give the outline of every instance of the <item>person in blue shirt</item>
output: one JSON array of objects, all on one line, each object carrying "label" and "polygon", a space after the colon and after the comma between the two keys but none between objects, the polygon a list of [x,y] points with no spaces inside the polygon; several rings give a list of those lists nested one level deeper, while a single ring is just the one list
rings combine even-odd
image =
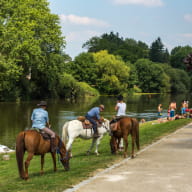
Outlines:
[{"label": "person in blue shirt", "polygon": [[41,131],[43,131],[49,135],[50,135],[51,139],[51,152],[54,152],[55,150],[55,132],[50,129],[50,127],[48,113],[46,110],[47,106],[47,102],[46,101],[42,101],[38,104],[37,105],[39,108],[34,109],[31,116],[32,124],[32,128],[36,128],[40,130]]},{"label": "person in blue shirt", "polygon": [[101,123],[100,116],[100,111],[101,113],[104,109],[104,105],[100,105],[99,107],[95,107],[93,108],[89,111],[87,113],[85,117],[92,123],[93,127],[94,134],[93,135],[94,138],[98,138],[99,137],[97,128],[97,124],[96,120],[100,121],[98,122]]}]

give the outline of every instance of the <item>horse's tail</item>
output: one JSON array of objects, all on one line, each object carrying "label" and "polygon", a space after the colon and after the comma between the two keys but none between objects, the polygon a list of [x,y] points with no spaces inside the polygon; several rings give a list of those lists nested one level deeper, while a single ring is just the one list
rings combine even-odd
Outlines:
[{"label": "horse's tail", "polygon": [[132,118],[131,119],[133,127],[133,131],[135,132],[136,139],[135,143],[136,142],[137,149],[140,150],[139,134],[139,122],[136,120],[138,119]]},{"label": "horse's tail", "polygon": [[24,174],[23,161],[25,150],[25,145],[24,140],[25,136],[25,132],[20,132],[17,137],[16,140],[16,156],[18,168],[19,174],[21,178],[24,178]]},{"label": "horse's tail", "polygon": [[67,129],[68,131],[68,126],[69,122],[67,122],[63,125],[62,132],[62,140],[66,146],[68,134]]}]

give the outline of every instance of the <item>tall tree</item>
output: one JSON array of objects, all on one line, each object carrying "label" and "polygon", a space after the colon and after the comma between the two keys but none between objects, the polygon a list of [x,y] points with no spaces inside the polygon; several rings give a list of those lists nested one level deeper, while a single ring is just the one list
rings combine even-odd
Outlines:
[{"label": "tall tree", "polygon": [[157,40],[154,41],[151,45],[149,53],[149,57],[151,61],[156,62],[163,63],[167,63],[169,60],[169,54],[167,49],[165,49],[160,37],[158,37]]},{"label": "tall tree", "polygon": [[[51,14],[46,0],[1,0],[0,3],[1,10],[0,21],[0,42],[1,48],[0,53],[5,58],[5,62],[11,60],[14,65],[22,68],[22,73],[19,79],[19,83],[17,85],[20,90],[20,95],[30,95],[42,97],[56,94],[56,90],[57,80],[65,57],[62,51],[65,46],[64,38],[61,36],[61,32],[59,24],[59,19],[57,15]],[[26,75],[31,75],[31,78],[26,79]],[[30,79],[30,82],[27,80]]]}]

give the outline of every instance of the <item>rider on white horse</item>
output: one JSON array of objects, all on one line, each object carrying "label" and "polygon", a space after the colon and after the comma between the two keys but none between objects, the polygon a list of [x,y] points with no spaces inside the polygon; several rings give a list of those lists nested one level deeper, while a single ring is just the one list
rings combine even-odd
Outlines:
[{"label": "rider on white horse", "polygon": [[87,113],[85,117],[92,123],[93,127],[94,134],[93,136],[94,138],[98,138],[99,137],[97,128],[97,124],[96,120],[98,120],[100,124],[101,123],[102,123],[100,119],[100,111],[101,113],[104,109],[104,105],[100,105],[99,107],[95,107],[93,108],[89,111]]}]

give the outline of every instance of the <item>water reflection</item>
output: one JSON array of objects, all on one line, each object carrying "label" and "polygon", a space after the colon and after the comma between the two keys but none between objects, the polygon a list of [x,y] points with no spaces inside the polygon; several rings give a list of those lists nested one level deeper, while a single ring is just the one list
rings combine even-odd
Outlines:
[{"label": "water reflection", "polygon": [[[75,102],[60,100],[48,100],[48,109],[51,124],[53,130],[60,134],[61,134],[62,127],[65,122],[76,118],[81,115],[85,115],[89,109],[100,104],[105,104],[105,111],[101,114],[106,118],[111,119],[115,114],[114,107],[116,103],[116,97],[103,96],[98,98],[92,98],[80,99]],[[19,103],[9,102],[0,102],[0,120],[1,124],[0,129],[0,144],[5,145],[14,149],[16,136],[20,131],[31,128],[31,121],[30,119],[32,111],[36,106],[39,101],[33,101],[31,102],[23,102]],[[131,117],[135,117],[139,119],[139,120],[144,118],[147,121],[152,120],[157,118],[157,107],[160,102],[163,106],[163,116],[166,117],[167,115],[167,111],[170,101],[176,100],[177,104],[177,112],[180,112],[180,105],[183,100],[189,100],[189,107],[192,102],[189,95],[138,95],[134,96],[130,96],[124,100],[127,104],[127,115]]]}]

